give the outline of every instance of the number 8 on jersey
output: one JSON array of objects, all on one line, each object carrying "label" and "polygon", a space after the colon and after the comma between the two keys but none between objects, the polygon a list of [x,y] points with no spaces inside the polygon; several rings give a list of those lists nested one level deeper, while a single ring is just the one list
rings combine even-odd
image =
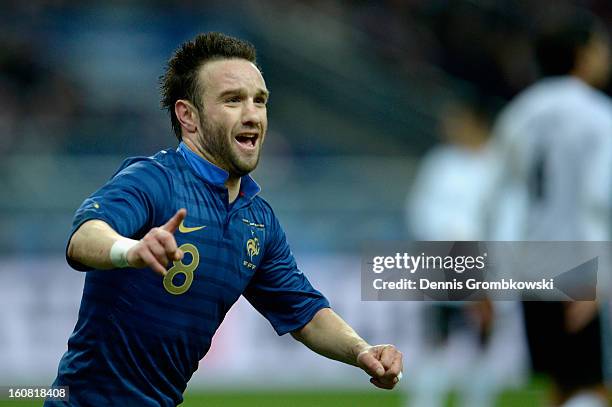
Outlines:
[{"label": "number 8 on jersey", "polygon": [[[186,243],[179,247],[184,253],[188,253],[191,255],[192,259],[188,265],[184,264],[182,260],[173,261],[173,267],[170,268],[164,277],[163,282],[164,287],[170,294],[177,295],[184,294],[190,287],[193,281],[194,276],[193,273],[199,264],[199,253],[197,249],[194,245]],[[179,274],[184,274],[185,278],[184,282],[178,286],[174,284],[174,277]]]}]

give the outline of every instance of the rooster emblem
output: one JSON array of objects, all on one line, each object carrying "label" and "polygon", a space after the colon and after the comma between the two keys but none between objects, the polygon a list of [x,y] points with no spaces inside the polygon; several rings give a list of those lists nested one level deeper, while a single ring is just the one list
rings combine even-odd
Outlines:
[{"label": "rooster emblem", "polygon": [[259,242],[257,237],[248,240],[246,245],[246,249],[251,261],[252,261],[253,257],[258,255],[260,250],[260,247]]}]

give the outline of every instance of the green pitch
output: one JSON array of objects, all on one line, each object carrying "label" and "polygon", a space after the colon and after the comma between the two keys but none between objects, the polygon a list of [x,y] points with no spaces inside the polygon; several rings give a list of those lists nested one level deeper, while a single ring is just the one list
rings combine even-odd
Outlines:
[{"label": "green pitch", "polygon": [[[401,407],[405,405],[405,393],[397,391],[371,391],[363,392],[341,391],[273,391],[226,392],[192,389],[186,393],[184,402],[181,407],[304,407],[356,407]],[[546,405],[546,395],[545,386],[540,383],[534,383],[523,389],[516,391],[506,391],[500,395],[495,407],[537,407]],[[30,400],[18,401],[0,401],[0,407],[40,407],[43,402]],[[453,396],[451,394],[447,405],[451,407],[455,405]]]},{"label": "green pitch", "polygon": [[289,406],[294,407],[328,407],[335,407],[374,406],[378,407],[385,406],[401,406],[400,394],[394,392],[389,394],[364,392],[323,392],[319,393],[300,391],[279,391],[277,392],[250,392],[230,394],[226,393],[190,393],[186,394],[184,403],[180,407],[197,407],[201,406],[212,407],[285,407]]},{"label": "green pitch", "polygon": [[[387,392],[382,390],[370,392],[351,392],[329,391],[320,392],[306,391],[261,392],[227,393],[217,392],[201,393],[193,391],[186,394],[184,403],[180,407],[290,407],[352,407],[356,406],[365,407],[405,407],[405,394],[398,391]],[[520,391],[509,391],[501,394],[495,406],[499,407],[534,407],[545,406],[546,395],[544,388],[526,388]],[[450,394],[447,406],[451,407],[455,405],[454,397]]]}]

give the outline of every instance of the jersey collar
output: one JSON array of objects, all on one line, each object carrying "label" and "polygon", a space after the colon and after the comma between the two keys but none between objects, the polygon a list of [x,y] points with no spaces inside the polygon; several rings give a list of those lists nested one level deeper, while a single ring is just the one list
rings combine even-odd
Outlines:
[{"label": "jersey collar", "polygon": [[[225,183],[229,176],[228,172],[220,168],[201,157],[190,149],[184,142],[181,141],[176,151],[183,156],[190,167],[202,178],[207,182],[211,184],[222,188],[226,188]],[[257,195],[261,190],[260,186],[256,183],[250,175],[246,175],[241,178],[240,190],[239,195],[251,199]]]}]

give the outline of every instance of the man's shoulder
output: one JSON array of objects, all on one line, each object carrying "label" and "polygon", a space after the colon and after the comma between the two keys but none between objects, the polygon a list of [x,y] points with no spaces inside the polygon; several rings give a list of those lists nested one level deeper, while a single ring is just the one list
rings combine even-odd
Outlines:
[{"label": "man's shoulder", "polygon": [[148,173],[153,174],[162,172],[163,173],[169,172],[181,164],[179,159],[178,161],[178,155],[174,149],[167,149],[166,150],[162,150],[155,154],[150,156],[135,156],[126,158],[114,175],[121,173]]},{"label": "man's shoulder", "polygon": [[181,163],[173,149],[167,149],[150,156],[135,156],[126,158],[112,176],[111,179],[115,185],[120,185],[125,184],[134,186],[139,189],[143,189],[159,191],[166,191],[174,188],[175,184],[174,178],[174,174],[181,172]]},{"label": "man's shoulder", "polygon": [[512,99],[500,114],[500,118],[515,121],[529,117],[539,115],[541,111],[553,109],[557,110],[567,103],[568,99],[573,99],[575,94],[574,82],[564,79],[554,78],[552,79],[544,79],[536,82],[522,91]]},{"label": "man's shoulder", "polygon": [[541,106],[542,109],[555,110],[565,113],[567,112],[578,114],[583,110],[588,111],[592,109],[610,109],[612,103],[608,97],[602,92],[573,77],[560,77],[540,80],[520,94],[517,97],[510,105],[520,109],[526,107],[528,111],[535,106]]},{"label": "man's shoulder", "polygon": [[612,120],[612,103],[606,95],[574,78],[565,77],[542,79],[526,89],[514,98],[501,112],[495,125],[495,134],[512,134],[519,133],[530,134],[524,129],[535,129],[534,124],[554,126],[563,126],[569,119],[573,124],[597,120],[607,123]]},{"label": "man's shoulder", "polygon": [[602,124],[611,125],[612,119],[612,100],[608,95],[601,91],[597,89],[590,89],[588,100],[590,103],[581,104],[581,106],[584,110],[589,109],[592,113],[592,119],[597,120]]},{"label": "man's shoulder", "polygon": [[274,211],[272,207],[265,199],[258,195],[252,199],[252,201],[251,208],[261,213],[265,216],[268,216],[275,217]]},{"label": "man's shoulder", "polygon": [[270,203],[260,196],[258,195],[253,198],[250,206],[250,210],[253,211],[259,222],[264,224],[266,228],[270,228],[274,229],[281,228],[280,223],[276,214]]}]

